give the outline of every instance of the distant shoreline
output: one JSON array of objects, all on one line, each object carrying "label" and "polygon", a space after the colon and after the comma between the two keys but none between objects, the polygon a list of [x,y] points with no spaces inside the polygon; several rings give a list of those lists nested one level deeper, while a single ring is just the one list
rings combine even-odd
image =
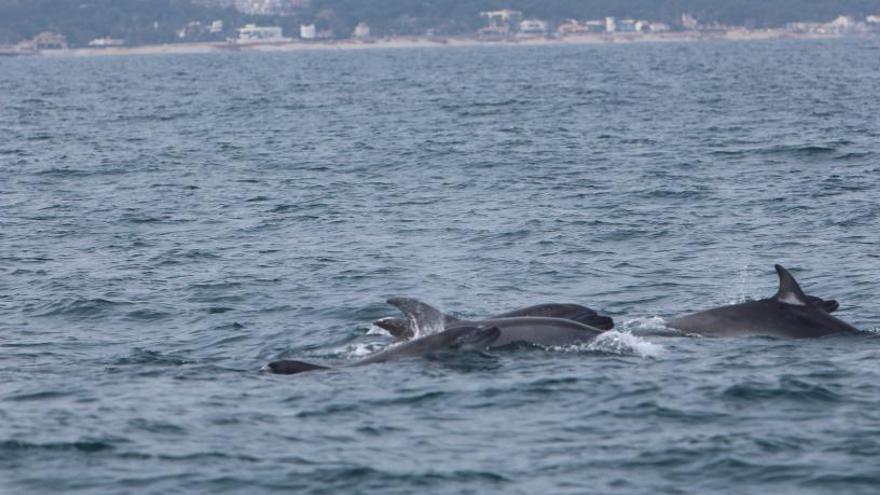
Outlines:
[{"label": "distant shoreline", "polygon": [[193,54],[235,52],[277,52],[319,50],[343,50],[387,48],[502,46],[543,46],[642,43],[718,41],[747,41],[797,39],[835,39],[845,37],[839,34],[814,34],[794,33],[781,29],[759,30],[742,30],[699,32],[695,31],[645,34],[636,33],[594,34],[571,35],[559,38],[536,37],[495,40],[487,40],[469,36],[453,37],[396,37],[361,40],[304,41],[299,40],[269,43],[237,43],[219,42],[185,43],[97,48],[78,48],[58,50],[44,50],[27,55],[66,57],[177,54]]}]

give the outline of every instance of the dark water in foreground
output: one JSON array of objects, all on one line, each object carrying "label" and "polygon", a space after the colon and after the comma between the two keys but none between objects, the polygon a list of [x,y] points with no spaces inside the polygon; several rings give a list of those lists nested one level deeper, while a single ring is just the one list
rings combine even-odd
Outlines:
[{"label": "dark water in foreground", "polygon": [[[880,341],[872,336],[878,328],[880,132],[880,42],[864,41],[681,44],[535,48],[502,48],[72,59],[0,59],[0,492],[5,493],[780,493],[876,493],[880,482]],[[621,328],[592,345],[565,349],[460,353],[301,376],[273,376],[259,370],[267,361],[286,357],[340,365],[388,344],[369,321],[394,312],[382,302],[392,295],[419,296],[461,316],[485,315],[539,302],[579,302],[613,315]],[[774,292],[776,262],[791,267],[808,293],[841,301],[840,317],[867,331],[865,336],[796,342],[756,338],[717,340],[663,336],[663,318]]]}]

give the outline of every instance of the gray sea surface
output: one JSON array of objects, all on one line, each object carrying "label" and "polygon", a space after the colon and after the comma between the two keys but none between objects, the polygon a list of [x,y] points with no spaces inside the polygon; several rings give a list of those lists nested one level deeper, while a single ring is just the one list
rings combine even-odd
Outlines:
[{"label": "gray sea surface", "polygon": [[[536,47],[496,47],[78,58],[0,58],[0,492],[93,494],[270,493],[874,494],[880,485],[880,312],[876,297],[880,283],[880,40],[725,42]],[[617,328],[590,345],[450,353],[347,369],[278,377],[260,369],[272,359],[296,359],[341,366],[391,343],[370,321],[396,312],[383,302],[390,296],[416,296],[461,317],[477,317],[544,302],[578,302],[615,317]],[[840,317],[865,331],[863,335],[805,341],[685,338],[666,329],[663,321],[694,311],[775,293],[774,262],[790,268],[809,294],[841,301]]]}]

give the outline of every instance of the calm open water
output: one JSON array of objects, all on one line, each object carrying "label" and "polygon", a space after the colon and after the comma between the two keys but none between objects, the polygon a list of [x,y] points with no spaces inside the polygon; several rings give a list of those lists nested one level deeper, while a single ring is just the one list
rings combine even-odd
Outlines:
[{"label": "calm open water", "polygon": [[[880,358],[878,282],[880,271],[880,40],[845,40],[562,47],[502,47],[64,59],[0,58],[0,493],[615,493],[876,493],[880,484]],[[619,329],[589,346],[456,354],[297,376],[274,376],[259,369],[281,357],[342,365],[389,343],[369,322],[395,312],[382,301],[394,295],[418,296],[460,316],[486,315],[540,302],[579,302],[615,316]],[[667,336],[662,319],[721,304],[768,296],[776,291],[775,262],[791,268],[808,293],[841,301],[840,317],[867,331],[865,336],[798,342],[756,338],[718,340]]]}]

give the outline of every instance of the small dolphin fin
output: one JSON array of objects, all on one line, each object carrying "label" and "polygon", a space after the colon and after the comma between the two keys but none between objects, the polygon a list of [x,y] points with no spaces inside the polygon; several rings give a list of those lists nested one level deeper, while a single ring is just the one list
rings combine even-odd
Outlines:
[{"label": "small dolphin fin", "polygon": [[824,300],[818,297],[808,295],[807,298],[809,304],[818,307],[828,313],[832,313],[838,309],[839,305],[838,301],[832,299],[830,300]]},{"label": "small dolphin fin", "polygon": [[279,374],[295,374],[308,371],[323,369],[329,369],[329,368],[322,366],[300,361],[288,360],[281,360],[279,361],[270,362],[267,366],[272,373]]},{"label": "small dolphin fin", "polygon": [[390,334],[397,339],[403,339],[403,340],[411,338],[413,334],[412,330],[409,325],[407,319],[395,317],[385,317],[374,321],[373,324],[385,330]]},{"label": "small dolphin fin", "polygon": [[809,304],[809,298],[804,293],[795,279],[785,268],[778,264],[774,266],[780,279],[780,286],[775,298],[780,302],[792,305],[805,306]]},{"label": "small dolphin fin", "polygon": [[425,303],[413,298],[389,298],[387,303],[399,309],[410,320],[411,326],[416,336],[423,335],[426,333],[433,333],[430,329],[438,331],[442,331],[447,320],[447,316],[437,309]]},{"label": "small dolphin fin", "polygon": [[833,300],[823,300],[819,306],[825,311],[830,314],[836,311],[839,307],[838,301],[831,299]]}]

